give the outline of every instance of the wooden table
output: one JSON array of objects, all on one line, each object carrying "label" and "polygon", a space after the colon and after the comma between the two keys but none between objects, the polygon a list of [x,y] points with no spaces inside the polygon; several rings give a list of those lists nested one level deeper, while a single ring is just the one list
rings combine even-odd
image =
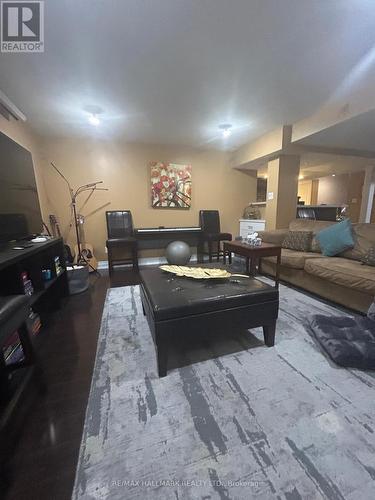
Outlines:
[{"label": "wooden table", "polygon": [[275,287],[278,288],[279,282],[279,277],[281,258],[281,246],[263,242],[260,246],[251,246],[245,243],[237,241],[225,241],[223,245],[223,263],[226,264],[226,257],[228,252],[229,257],[231,252],[246,257],[246,272],[249,274],[254,276],[256,273],[256,265],[257,261],[264,257],[275,256],[277,257],[275,280]]}]

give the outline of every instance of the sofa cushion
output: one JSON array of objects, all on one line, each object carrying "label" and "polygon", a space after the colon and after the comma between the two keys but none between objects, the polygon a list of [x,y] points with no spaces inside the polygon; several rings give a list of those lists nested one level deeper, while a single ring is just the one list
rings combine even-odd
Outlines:
[{"label": "sofa cushion", "polygon": [[304,252],[310,251],[311,245],[312,235],[312,231],[289,231],[282,244],[282,248],[289,249]]},{"label": "sofa cushion", "polygon": [[371,266],[375,266],[375,247],[371,247],[364,256],[360,259],[362,263],[363,264]]},{"label": "sofa cushion", "polygon": [[[304,269],[306,259],[310,259],[323,258],[321,254],[314,253],[310,252],[303,252],[282,248],[281,257],[281,265],[290,268],[302,270]],[[276,263],[277,257],[266,257],[261,260],[263,260],[277,264]]]},{"label": "sofa cushion", "polygon": [[340,256],[351,259],[359,260],[364,257],[371,247],[375,247],[375,224],[365,223],[356,223],[352,225],[352,232],[355,244],[353,248],[344,252]]},{"label": "sofa cushion", "polygon": [[340,257],[330,257],[326,258],[322,257],[318,259],[306,259],[304,270],[308,273],[339,285],[360,291],[364,293],[368,293],[375,294],[375,268],[361,264],[361,262]]},{"label": "sofa cushion", "polygon": [[354,247],[354,240],[352,234],[351,220],[347,219],[324,229],[319,232],[316,237],[319,242],[323,256],[335,256],[350,248]]},{"label": "sofa cushion", "polygon": [[288,229],[278,229],[274,230],[258,231],[258,235],[264,242],[273,244],[277,245],[281,245],[283,241],[288,233]]},{"label": "sofa cushion", "polygon": [[323,229],[324,229],[336,223],[335,222],[329,221],[321,221],[302,219],[296,219],[291,222],[289,226],[289,230],[294,231],[312,231],[313,235],[311,246],[311,251],[313,252],[320,253],[320,248],[319,243],[316,239],[316,234]]}]

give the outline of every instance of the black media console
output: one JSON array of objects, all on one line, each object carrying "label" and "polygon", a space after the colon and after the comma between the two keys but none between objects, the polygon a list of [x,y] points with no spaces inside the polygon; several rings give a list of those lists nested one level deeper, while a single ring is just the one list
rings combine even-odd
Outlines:
[{"label": "black media console", "polygon": [[[58,307],[61,299],[68,294],[67,273],[65,267],[63,240],[59,238],[39,243],[31,243],[26,240],[21,242],[7,244],[0,247],[0,306],[1,311],[0,348],[0,466],[1,469],[7,449],[10,446],[17,428],[15,417],[25,412],[25,399],[29,399],[29,389],[30,383],[39,372],[39,382],[42,377],[37,361],[37,351],[35,359],[30,329],[26,327],[30,308],[42,319],[42,325],[46,317],[45,313]],[[16,343],[18,350],[21,345],[20,358],[12,357],[15,352],[9,342],[15,337],[20,339],[20,344]],[[11,304],[17,301],[21,303],[18,309],[14,307],[14,312],[9,317],[9,307],[3,304]],[[21,308],[24,320],[17,321]],[[21,246],[25,248],[17,250],[13,248]],[[24,299],[20,296],[25,295]]]},{"label": "black media console", "polygon": [[[19,294],[24,294],[22,274],[26,273],[31,281],[34,291],[30,297],[30,304],[36,312],[43,312],[59,302],[61,298],[67,295],[68,291],[67,277],[65,269],[64,252],[63,242],[61,238],[54,238],[41,243],[33,243],[26,241],[9,243],[5,245],[0,246],[0,296]],[[44,281],[42,271],[45,269],[51,269],[51,278]],[[55,268],[55,257],[59,257],[61,271],[58,275]],[[16,250],[13,248],[21,246],[27,247],[20,250]]]}]

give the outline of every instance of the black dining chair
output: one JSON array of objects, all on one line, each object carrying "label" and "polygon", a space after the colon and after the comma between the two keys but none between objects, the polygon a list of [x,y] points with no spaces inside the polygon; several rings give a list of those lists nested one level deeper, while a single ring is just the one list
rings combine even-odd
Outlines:
[{"label": "black dining chair", "polygon": [[297,218],[300,218],[312,220],[316,220],[316,214],[314,208],[308,207],[297,207]]},{"label": "black dining chair", "polygon": [[[200,210],[199,214],[199,218],[200,226],[202,230],[203,234],[203,242],[207,243],[208,249],[209,262],[212,262],[212,258],[216,257],[218,262],[223,253],[221,246],[221,241],[232,241],[232,234],[226,233],[221,232],[220,227],[220,218],[219,211],[215,210]],[[216,249],[213,248],[215,242]],[[229,255],[229,257],[229,263],[231,260]]]},{"label": "black dining chair", "polygon": [[[138,270],[138,250],[137,241],[134,234],[132,215],[130,210],[126,210],[122,211],[106,211],[106,217],[108,238],[106,244],[108,251],[108,255],[109,273],[112,274],[114,269],[114,265],[122,265],[132,263],[134,270]],[[130,250],[131,254],[131,258],[119,258],[114,255],[122,250]]]}]

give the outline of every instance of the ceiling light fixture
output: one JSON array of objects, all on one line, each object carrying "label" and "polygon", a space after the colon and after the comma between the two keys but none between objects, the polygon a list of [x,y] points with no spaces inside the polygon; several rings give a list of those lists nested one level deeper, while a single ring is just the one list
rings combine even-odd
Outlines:
[{"label": "ceiling light fixture", "polygon": [[232,129],[231,131],[232,125],[230,124],[223,124],[219,125],[219,127],[220,131],[221,130],[223,138],[225,139],[229,137],[232,133]]},{"label": "ceiling light fixture", "polygon": [[304,176],[303,175],[299,175],[298,179],[299,177],[299,180],[303,180],[304,178]]},{"label": "ceiling light fixture", "polygon": [[337,174],[332,174],[332,177],[335,177],[336,175]]},{"label": "ceiling light fixture", "polygon": [[98,126],[100,123],[100,121],[96,114],[90,114],[88,118],[88,120],[91,125]]}]

